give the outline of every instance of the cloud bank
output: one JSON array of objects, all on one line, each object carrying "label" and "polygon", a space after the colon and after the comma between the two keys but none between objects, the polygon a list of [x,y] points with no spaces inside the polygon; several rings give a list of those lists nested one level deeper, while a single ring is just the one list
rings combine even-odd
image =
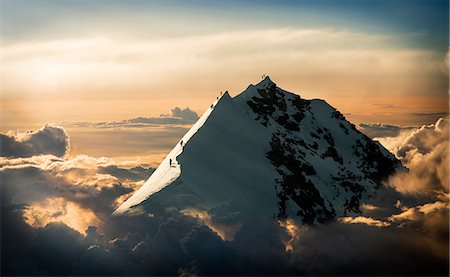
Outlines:
[{"label": "cloud bank", "polygon": [[94,121],[72,122],[67,122],[61,123],[65,126],[70,127],[84,127],[107,128],[137,128],[154,127],[160,125],[189,125],[195,123],[199,117],[197,113],[193,111],[188,107],[184,108],[174,107],[171,111],[170,115],[161,114],[160,117],[140,117],[129,119],[124,120],[106,121]]},{"label": "cloud bank", "polygon": [[[442,185],[438,173],[443,163],[438,162],[430,163],[426,172],[421,171],[418,158],[423,162],[435,156],[433,144],[449,143],[444,134],[447,122],[443,119],[435,124],[412,131],[406,138],[397,137],[396,153],[411,170],[406,174],[416,177],[384,186],[377,195],[362,207],[363,214],[350,216],[326,225],[314,226],[298,226],[293,222],[280,222],[269,219],[265,222],[238,222],[201,211],[169,211],[164,214],[148,214],[143,208],[130,216],[110,217],[112,211],[145,181],[154,169],[135,165],[124,165],[107,158],[97,158],[81,155],[69,158],[50,155],[38,155],[25,158],[15,157],[1,157],[0,162],[1,194],[1,265],[1,275],[219,275],[411,275],[448,275],[448,191]],[[411,190],[409,181],[425,183],[419,186],[415,184]],[[431,179],[423,175],[429,173],[437,175]]]},{"label": "cloud bank", "polygon": [[0,134],[0,156],[7,157],[29,157],[37,155],[42,155],[49,154],[61,157],[67,153],[70,145],[68,135],[62,127],[47,125],[36,131],[31,131],[23,133],[18,133],[14,135],[10,134]]},{"label": "cloud bank", "polygon": [[358,129],[365,134],[371,138],[388,137],[395,137],[399,135],[401,131],[405,130],[409,130],[413,128],[404,128],[397,126],[393,125],[389,125],[377,123],[361,123],[358,125]]},{"label": "cloud bank", "polygon": [[410,169],[410,172],[397,175],[391,179],[390,184],[402,193],[417,194],[425,194],[448,193],[449,175],[449,170],[448,166],[449,162],[448,152],[449,134],[449,117],[438,119],[435,124],[425,125],[418,129],[404,133],[397,137],[380,138],[379,141],[400,159],[406,167]]}]

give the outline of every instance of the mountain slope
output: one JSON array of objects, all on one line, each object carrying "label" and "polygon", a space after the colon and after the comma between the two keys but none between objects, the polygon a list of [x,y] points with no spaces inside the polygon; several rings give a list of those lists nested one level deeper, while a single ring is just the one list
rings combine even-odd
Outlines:
[{"label": "mountain slope", "polygon": [[[296,95],[280,89],[268,77],[256,85],[251,85],[242,93],[233,99],[226,92],[199,120],[183,138],[184,148],[178,143],[142,188],[116,210],[116,214],[127,212],[134,206],[141,204],[149,211],[159,212],[172,207],[179,209],[193,208],[212,212],[216,215],[250,218],[291,217],[309,224],[322,223],[351,212],[358,212],[361,201],[373,194],[387,176],[401,167],[399,161],[379,144],[369,139],[357,130],[337,111],[322,100],[305,100]],[[178,161],[175,166],[169,167],[169,159]]]},{"label": "mountain slope", "polygon": [[[179,177],[181,173],[181,169],[180,165],[176,163],[176,159],[183,151],[182,142],[185,143],[202,127],[210,115],[213,109],[209,107],[191,128],[175,146],[162,162],[159,166],[142,187],[135,193],[113,213],[118,214],[125,212],[130,208],[140,203],[145,200],[150,196],[159,191],[166,186]],[[218,101],[217,99],[212,105],[216,105]],[[172,160],[174,164],[170,164],[169,160]]]},{"label": "mountain slope", "polygon": [[326,221],[351,212],[359,212],[360,199],[364,199],[373,194],[383,180],[397,168],[402,168],[398,160],[378,143],[371,140],[355,129],[354,125],[345,120],[342,114],[322,100],[305,100],[294,94],[279,89],[268,77],[256,86],[251,86],[244,92],[235,98],[235,101],[257,121],[271,131],[271,149],[266,155],[277,169],[279,175],[276,179],[279,210],[279,216],[300,216],[304,222],[310,223]]}]

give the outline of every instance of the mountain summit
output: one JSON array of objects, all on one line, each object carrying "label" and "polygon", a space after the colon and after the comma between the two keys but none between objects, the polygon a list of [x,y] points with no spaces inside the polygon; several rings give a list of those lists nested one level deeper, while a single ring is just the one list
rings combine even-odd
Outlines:
[{"label": "mountain summit", "polygon": [[268,76],[258,84],[249,86],[245,91],[233,98],[226,92],[215,101],[177,144],[144,185],[119,207],[114,214],[126,213],[138,205],[153,213],[172,208],[183,210],[190,209],[205,211],[224,217],[234,216],[251,219],[264,218],[291,218],[307,224],[325,223],[337,217],[359,212],[359,208],[363,201],[374,194],[384,180],[395,171],[402,168],[401,163],[389,152],[379,144],[358,131],[342,114],[322,100],[307,100],[279,88]]}]

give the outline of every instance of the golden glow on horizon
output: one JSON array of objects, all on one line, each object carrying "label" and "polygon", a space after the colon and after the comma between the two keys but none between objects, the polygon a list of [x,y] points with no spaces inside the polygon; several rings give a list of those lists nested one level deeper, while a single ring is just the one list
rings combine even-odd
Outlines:
[{"label": "golden glow on horizon", "polygon": [[[61,124],[66,121],[78,122],[83,121],[98,121],[121,120],[139,117],[157,117],[162,114],[168,114],[173,107],[189,107],[201,115],[215,98],[215,96],[203,98],[143,99],[133,99],[117,100],[111,99],[97,100],[76,100],[72,101],[62,99],[40,100],[36,99],[4,100],[0,116],[4,120],[0,130],[5,133],[10,130],[24,130],[40,128],[42,124],[49,123]],[[376,97],[355,95],[343,97],[330,96],[323,99],[343,113],[348,120],[355,124],[363,123],[380,123],[404,126],[418,126],[435,122],[440,116],[435,117],[431,114],[448,111],[448,96],[408,96]],[[311,98],[299,91],[292,91],[307,99]],[[236,95],[240,90],[231,94]],[[282,88],[282,83],[278,82]],[[419,116],[413,114],[423,114]],[[431,117],[426,115],[428,113]]]},{"label": "golden glow on horizon", "polygon": [[[249,83],[256,83],[263,72],[267,74],[284,89],[298,93],[304,98],[322,98],[339,108],[346,106],[343,113],[354,113],[360,107],[369,113],[376,109],[365,104],[378,97],[382,104],[398,104],[409,97],[447,97],[448,57],[442,57],[431,51],[406,49],[396,46],[403,38],[330,29],[313,29],[283,28],[277,29],[245,30],[204,35],[163,38],[126,40],[120,37],[82,37],[75,39],[40,41],[3,46],[4,84],[1,98],[4,105],[2,116],[11,127],[25,122],[43,122],[121,119],[138,116],[153,116],[168,112],[174,106],[188,106],[200,113],[204,110],[220,91],[228,90],[233,95],[245,89]],[[434,109],[423,102],[419,102],[408,110]],[[381,118],[395,120],[396,114]]]},{"label": "golden glow on horizon", "polygon": [[[232,32],[211,35],[150,41],[125,41],[109,39],[90,38],[74,40],[42,42],[9,46],[5,47],[4,62],[8,66],[4,73],[5,83],[5,95],[10,96],[18,94],[33,97],[55,96],[61,98],[67,95],[82,97],[96,95],[100,98],[129,96],[130,92],[137,97],[158,98],[169,95],[174,98],[186,95],[195,97],[211,95],[210,88],[233,90],[240,89],[262,73],[270,74],[285,86],[309,92],[322,97],[331,94],[348,95],[373,93],[371,95],[401,95],[430,93],[434,94],[448,72],[444,57],[437,57],[433,52],[396,49],[389,48],[387,37],[331,30],[268,29],[264,30]],[[436,83],[436,78],[428,80],[429,75],[442,75],[440,83]],[[377,48],[372,47],[371,43],[383,44]]]}]

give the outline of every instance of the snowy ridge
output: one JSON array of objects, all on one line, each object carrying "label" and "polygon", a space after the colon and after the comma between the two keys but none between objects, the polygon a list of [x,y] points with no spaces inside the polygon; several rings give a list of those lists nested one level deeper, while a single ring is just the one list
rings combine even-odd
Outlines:
[{"label": "snowy ridge", "polygon": [[[179,177],[181,173],[181,165],[177,162],[177,158],[183,151],[184,146],[206,122],[210,115],[215,110],[210,106],[191,128],[174,147],[161,163],[155,171],[139,190],[137,191],[118,208],[112,213],[115,215],[124,213],[132,207],[142,202],[171,183]],[[212,107],[216,106],[226,94],[229,98],[228,92],[225,92],[220,98],[213,102]],[[169,160],[172,160],[172,166],[170,166]],[[182,141],[184,145],[180,145]]]},{"label": "snowy ridge", "polygon": [[276,213],[276,206],[277,198],[274,188],[274,178],[276,172],[265,154],[269,149],[270,132],[265,128],[256,122],[226,94],[217,104],[205,123],[185,145],[184,150],[177,158],[182,167],[181,175],[169,185],[159,191],[152,194],[140,204],[147,210],[153,213],[161,212],[170,207],[175,207],[180,210],[192,208],[203,210],[215,210],[215,215],[219,214],[247,219],[252,218],[268,217]]}]

